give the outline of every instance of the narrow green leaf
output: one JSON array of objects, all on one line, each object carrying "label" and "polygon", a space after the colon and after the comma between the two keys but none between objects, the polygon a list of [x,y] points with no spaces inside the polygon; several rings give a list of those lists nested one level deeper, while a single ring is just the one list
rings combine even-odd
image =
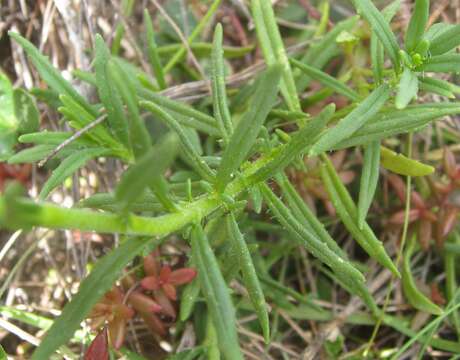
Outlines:
[{"label": "narrow green leaf", "polygon": [[416,69],[420,71],[433,72],[452,72],[456,73],[460,72],[460,54],[447,54],[441,55],[433,56],[425,60],[423,64]]},{"label": "narrow green leaf", "polygon": [[[341,33],[345,31],[351,31],[359,19],[356,15],[338,23],[320,39],[312,44],[301,60],[302,63],[320,69],[324,67],[331,59],[341,53],[340,47],[336,40]],[[298,79],[296,83],[299,93],[303,92],[309,84],[312,79],[304,74],[302,76]]]},{"label": "narrow green leaf", "polygon": [[443,310],[435,304],[428,299],[424,294],[419,291],[416,285],[412,274],[410,261],[414,250],[416,237],[414,233],[409,240],[404,255],[402,270],[402,282],[404,294],[407,299],[412,306],[417,309],[434,315],[439,315],[443,314]]},{"label": "narrow green leaf", "polygon": [[214,115],[216,119],[225,143],[228,143],[228,138],[233,134],[233,126],[227,102],[224,68],[222,43],[223,39],[223,31],[220,22],[216,27],[213,40],[212,61],[212,94]]},{"label": "narrow green leaf", "polygon": [[316,68],[300,62],[294,59],[290,59],[291,64],[292,64],[298,68],[304,73],[310,77],[333,90],[339,94],[341,94],[353,101],[357,101],[360,97],[356,92],[343,83],[339,81],[335,78],[324,72]]},{"label": "narrow green leaf", "polygon": [[75,152],[62,161],[59,166],[55,169],[51,175],[47,180],[43,186],[41,191],[39,195],[39,200],[45,200],[48,195],[58,186],[64,182],[64,180],[70,176],[87,162],[91,159],[108,153],[108,150],[101,148],[90,148]]},{"label": "narrow green leaf", "polygon": [[32,163],[39,161],[43,159],[50,153],[55,149],[55,145],[43,144],[21,150],[8,158],[8,164]]},{"label": "narrow green leaf", "polygon": [[206,180],[212,182],[214,179],[214,173],[205,162],[198,153],[195,148],[191,141],[182,127],[174,118],[155,104],[151,102],[145,101],[141,101],[140,106],[155,115],[161,120],[167,124],[172,130],[176,132],[184,149],[184,154],[190,162],[196,171]]},{"label": "narrow green leaf", "polygon": [[310,156],[319,154],[325,151],[333,149],[335,145],[348,138],[374,116],[386,102],[390,95],[390,90],[387,84],[383,84],[376,89],[356,107],[353,111],[340,121],[337,125],[326,131],[312,147],[309,153]]},{"label": "narrow green leaf", "polygon": [[362,297],[365,302],[373,312],[377,312],[377,308],[365,285],[365,281],[364,276],[347,261],[338,256],[325,243],[318,239],[294,217],[290,211],[273,192],[266,184],[260,184],[261,191],[271,211],[280,223],[298,243],[302,245],[314,256],[331,268],[339,280],[348,286],[352,292]]},{"label": "narrow green leaf", "polygon": [[203,295],[204,295],[212,321],[217,333],[219,347],[227,360],[242,360],[243,358],[238,342],[238,338],[236,328],[236,316],[227,285],[220,271],[219,265],[206,236],[201,226],[197,225],[192,228],[191,238],[192,242],[192,256],[198,270],[198,276],[201,286]]},{"label": "narrow green leaf", "polygon": [[384,49],[382,44],[374,31],[371,35],[370,46],[370,52],[372,67],[373,74],[375,83],[379,85],[383,82],[384,76],[384,61],[385,63],[384,54]]},{"label": "narrow green leaf", "polygon": [[227,231],[229,235],[229,238],[239,257],[239,265],[243,276],[244,284],[245,285],[252,303],[256,312],[260,325],[261,325],[265,342],[268,343],[270,339],[269,328],[269,319],[264,294],[261,286],[253,263],[252,258],[246,243],[240,231],[237,223],[233,214],[231,212],[226,218]]},{"label": "narrow green leaf", "polygon": [[297,157],[302,155],[307,152],[308,148],[317,138],[328,122],[332,117],[335,111],[335,104],[328,104],[316,117],[312,119],[304,126],[300,130],[294,134],[289,142],[281,148],[276,149],[273,153],[273,160],[269,163],[261,168],[247,179],[249,183],[257,183],[265,180],[279,172],[293,161]]},{"label": "narrow green leaf", "polygon": [[125,210],[130,208],[130,205],[138,200],[140,196],[144,193],[144,189],[149,186],[156,196],[159,201],[169,210],[176,209],[168,193],[167,185],[165,184],[164,173],[174,160],[176,156],[178,148],[178,137],[174,134],[168,134],[157,144],[152,148],[124,173],[115,191],[116,199],[122,203]]},{"label": "narrow green leaf", "polygon": [[324,163],[321,167],[321,177],[333,204],[340,218],[348,230],[363,249],[369,254],[371,258],[375,260],[388,269],[395,275],[401,277],[398,270],[386,252],[381,241],[377,239],[374,233],[365,221],[361,231],[358,225],[358,210],[346,188],[343,184],[332,163],[326,156],[323,156]]},{"label": "narrow green leaf", "polygon": [[216,178],[216,187],[218,192],[223,192],[227,184],[231,179],[232,175],[239,167],[246,158],[256,139],[262,126],[275,102],[278,91],[278,85],[280,81],[281,73],[281,68],[278,66],[272,66],[259,77],[257,86],[255,90],[255,94],[251,102],[247,111],[240,120],[236,129],[230,140],[230,143],[223,154],[221,163],[218,170]]},{"label": "narrow green leaf", "polygon": [[329,234],[326,230],[323,225],[301,197],[298,192],[290,182],[285,174],[281,174],[277,179],[277,182],[283,192],[283,196],[289,208],[295,215],[298,221],[300,222],[319,239],[325,243],[329,248],[333,252],[344,260],[348,260],[344,251],[339,247],[337,243]]},{"label": "narrow green leaf", "polygon": [[108,64],[108,79],[113,82],[121,96],[127,108],[129,116],[129,136],[132,149],[136,158],[142,156],[151,149],[151,139],[143,119],[141,118],[138,106],[138,100],[136,94],[136,87],[129,75],[119,63],[111,60]]},{"label": "narrow green leaf", "polygon": [[23,48],[30,58],[43,80],[54,90],[61,94],[65,94],[71,98],[92,115],[97,116],[97,112],[94,107],[85,100],[74,88],[69,82],[62,77],[58,70],[54,68],[46,57],[42,55],[34,45],[17,33],[11,31],[7,33]]},{"label": "narrow green leaf", "polygon": [[152,102],[162,107],[169,111],[180,114],[184,116],[192,118],[201,123],[212,127],[216,127],[217,125],[216,121],[213,117],[201,112],[186,104],[182,103],[178,101],[172,100],[166,97],[145,89],[137,89],[140,97],[144,99]]},{"label": "narrow green leaf", "polygon": [[396,108],[401,109],[405,108],[413,99],[417,97],[418,89],[418,78],[416,74],[409,69],[405,68],[401,77],[398,85],[398,89],[395,101]]},{"label": "narrow green leaf", "polygon": [[433,93],[450,98],[455,98],[454,92],[456,92],[456,85],[453,84],[445,80],[435,78],[426,76],[419,76],[419,84],[420,90]]},{"label": "narrow green leaf", "polygon": [[401,154],[396,153],[385,147],[381,147],[381,165],[388,170],[398,174],[412,177],[425,176],[432,174],[435,170],[432,166],[426,165],[420,162],[413,159],[408,158]]},{"label": "narrow green leaf", "polygon": [[460,113],[460,103],[425,103],[427,104],[410,105],[405,109],[399,110],[394,108],[390,108],[380,112],[374,116],[360,129],[349,138],[335,145],[334,149],[340,149],[369,143],[373,141],[391,137],[398,134],[419,130],[430,122],[444,116],[458,114]]},{"label": "narrow green leaf", "polygon": [[144,9],[144,23],[146,27],[146,36],[147,48],[148,56],[152,70],[155,76],[160,89],[165,89],[167,86],[163,69],[159,56],[158,52],[158,48],[155,39],[155,35],[153,27],[152,20],[149,13],[147,9]]},{"label": "narrow green leaf", "polygon": [[441,32],[431,40],[429,50],[432,56],[440,55],[446,53],[451,50],[459,46],[460,44],[460,25],[455,25]]},{"label": "narrow green leaf", "polygon": [[363,166],[360,179],[360,185],[358,205],[358,225],[361,230],[363,229],[366,217],[374,196],[377,186],[379,176],[380,156],[380,141],[375,141],[364,146],[364,153]]},{"label": "narrow green leaf", "polygon": [[13,91],[14,109],[15,115],[18,122],[18,134],[24,134],[36,131],[38,131],[40,123],[40,115],[34,99],[32,96],[23,89],[16,89]]},{"label": "narrow green leaf", "polygon": [[407,52],[410,53],[415,50],[415,49],[423,37],[427,25],[429,14],[430,0],[416,0],[413,13],[410,20],[406,34],[405,40],[405,44]]},{"label": "narrow green leaf", "polygon": [[179,316],[180,320],[184,322],[188,320],[192,313],[199,296],[200,292],[200,283],[196,278],[192,282],[186,285],[181,295],[180,309]]},{"label": "narrow green leaf", "polygon": [[392,31],[388,23],[380,12],[370,0],[352,0],[353,3],[358,12],[358,14],[367,20],[371,26],[373,32],[377,35],[390,58],[397,72],[400,68],[399,46],[395,36]]},{"label": "narrow green leaf", "polygon": [[110,80],[107,75],[107,66],[111,56],[109,50],[100,34],[96,34],[95,39],[95,60],[94,64],[96,76],[96,80],[99,97],[101,100],[106,110],[110,127],[114,135],[125,147],[130,148],[128,129],[128,123],[124,113],[122,104],[118,93],[114,91],[112,82]]},{"label": "narrow green leaf", "polygon": [[251,8],[259,42],[261,46],[266,63],[270,66],[278,64],[282,66],[282,79],[280,87],[283,96],[289,109],[293,111],[297,111],[301,110],[300,104],[297,93],[297,89],[281,36],[279,30],[272,5],[270,1],[258,0],[251,0]]},{"label": "narrow green leaf", "polygon": [[[29,143],[49,145],[58,145],[67,140],[73,135],[71,132],[65,132],[42,130],[44,131],[30,133],[19,136],[18,141],[22,143]],[[82,136],[72,142],[73,145],[85,146],[88,147],[96,145],[94,141],[84,136]]]},{"label": "narrow green leaf", "polygon": [[84,279],[80,286],[77,294],[75,294],[70,302],[66,304],[60,316],[56,319],[39,346],[33,354],[31,360],[37,360],[50,359],[52,354],[62,345],[66,343],[73,335],[92,308],[105,293],[109,290],[120,275],[125,266],[147,246],[158,246],[162,239],[156,239],[152,241],[147,240],[141,237],[135,237],[127,240],[119,247],[113,250],[97,262],[88,277]]}]

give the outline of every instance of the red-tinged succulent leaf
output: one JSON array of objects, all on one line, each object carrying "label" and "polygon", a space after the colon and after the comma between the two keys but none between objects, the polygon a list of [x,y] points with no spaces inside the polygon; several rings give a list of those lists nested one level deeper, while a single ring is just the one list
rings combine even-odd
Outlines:
[{"label": "red-tinged succulent leaf", "polygon": [[439,220],[437,224],[436,245],[437,243],[438,248],[442,248],[445,240],[447,236],[454,228],[457,223],[457,219],[459,211],[456,207],[450,207],[449,208],[441,210],[439,216]]},{"label": "red-tinged succulent leaf", "polygon": [[118,317],[118,316],[123,318],[127,320],[131,319],[134,315],[135,313],[133,309],[129,307],[124,304],[121,304],[114,307],[114,313],[117,315],[114,315]]},{"label": "red-tinged succulent leaf", "polygon": [[346,150],[336,151],[331,157],[331,160],[333,164],[336,169],[340,169],[344,162],[346,155]]},{"label": "red-tinged succulent leaf", "polygon": [[109,329],[109,334],[110,342],[113,348],[118,349],[120,349],[124,343],[126,331],[126,319],[125,319],[121,317],[116,317],[111,321],[110,321],[108,325]]},{"label": "red-tinged succulent leaf", "polygon": [[155,300],[160,304],[161,308],[162,308],[160,312],[163,314],[168,316],[174,319],[176,318],[176,311],[170,299],[166,296],[162,290],[158,291],[157,290],[154,294]]},{"label": "red-tinged succulent leaf", "polygon": [[448,148],[446,147],[444,150],[443,161],[443,165],[445,173],[451,178],[455,178],[457,173],[457,165],[456,161],[455,156],[452,151]]},{"label": "red-tinged succulent leaf", "polygon": [[440,291],[438,286],[437,283],[432,283],[431,282],[430,287],[431,292],[430,297],[433,302],[438,305],[442,305],[446,304],[446,300]]},{"label": "red-tinged succulent leaf", "polygon": [[389,174],[387,177],[388,181],[395,191],[398,197],[402,203],[405,203],[406,192],[405,188],[406,186],[403,180],[398,176],[394,174]]},{"label": "red-tinged succulent leaf", "polygon": [[149,290],[157,290],[160,288],[161,282],[158,278],[157,276],[150,276],[143,278],[140,283],[143,288]]},{"label": "red-tinged succulent leaf", "polygon": [[190,282],[196,277],[197,273],[196,269],[190,268],[184,268],[173,271],[170,275],[169,278],[169,283],[173,285],[179,285],[186,284]]},{"label": "red-tinged succulent leaf", "polygon": [[[405,216],[405,210],[401,210],[393,214],[389,220],[390,224],[400,225],[404,224]],[[411,209],[409,212],[409,223],[414,222],[414,221],[419,219],[420,217],[420,211],[417,209]]]},{"label": "red-tinged succulent leaf", "polygon": [[158,316],[152,313],[144,313],[140,312],[139,314],[149,329],[154,333],[159,335],[163,337],[167,334],[167,330],[165,325],[164,324]]},{"label": "red-tinged succulent leaf", "polygon": [[418,234],[418,238],[421,248],[426,251],[429,249],[430,243],[432,236],[432,224],[431,222],[426,220],[422,220],[419,224]]},{"label": "red-tinged succulent leaf", "polygon": [[150,297],[141,293],[137,291],[134,291],[129,295],[128,300],[129,304],[136,310],[140,312],[146,312],[144,313],[154,312],[158,312],[162,310],[162,306],[161,306]]},{"label": "red-tinged succulent leaf", "polygon": [[174,301],[177,300],[177,294],[176,289],[173,284],[167,283],[163,285],[162,288],[166,296],[170,299]]},{"label": "red-tinged succulent leaf", "polygon": [[144,269],[145,273],[150,276],[158,276],[159,274],[159,270],[160,266],[157,259],[158,259],[158,252],[156,251],[151,253],[144,257],[143,261]]},{"label": "red-tinged succulent leaf", "polygon": [[350,184],[354,179],[356,175],[354,171],[348,170],[347,171],[343,171],[339,172],[339,176],[342,181],[345,185],[348,184]]},{"label": "red-tinged succulent leaf", "polygon": [[88,348],[84,356],[84,360],[109,360],[108,337],[107,328],[104,328],[94,339]]},{"label": "red-tinged succulent leaf", "polygon": [[420,209],[426,209],[426,205],[424,200],[421,195],[417,192],[416,191],[412,191],[411,196],[411,201],[415,208]]},{"label": "red-tinged succulent leaf", "polygon": [[169,278],[172,272],[171,267],[167,265],[165,266],[163,266],[160,271],[160,280],[161,284],[164,284],[169,282]]}]

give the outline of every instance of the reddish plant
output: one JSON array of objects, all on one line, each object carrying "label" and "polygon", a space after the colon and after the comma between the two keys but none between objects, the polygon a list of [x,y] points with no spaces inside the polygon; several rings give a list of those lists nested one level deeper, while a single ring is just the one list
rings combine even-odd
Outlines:
[{"label": "reddish plant", "polygon": [[89,317],[93,328],[107,325],[110,344],[117,350],[124,344],[127,322],[137,314],[152,332],[161,336],[166,336],[168,324],[165,320],[165,316],[174,320],[176,316],[176,311],[173,301],[177,301],[177,286],[191,282],[196,277],[196,270],[191,268],[185,268],[174,270],[167,264],[161,266],[159,260],[159,252],[155,251],[144,258],[144,271],[146,275],[143,279],[138,279],[132,275],[128,274],[121,279],[121,287],[115,286],[105,295],[99,303],[95,305]]}]

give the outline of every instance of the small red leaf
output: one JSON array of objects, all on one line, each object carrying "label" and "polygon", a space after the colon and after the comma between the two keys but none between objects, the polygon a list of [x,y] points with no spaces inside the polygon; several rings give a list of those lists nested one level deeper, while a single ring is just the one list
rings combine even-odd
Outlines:
[{"label": "small red leaf", "polygon": [[163,308],[151,298],[137,291],[135,291],[130,294],[128,298],[128,302],[132,305],[135,310],[142,312],[158,312]]},{"label": "small red leaf", "polygon": [[184,268],[173,271],[170,275],[169,278],[169,283],[173,285],[179,285],[186,284],[190,282],[196,277],[197,273],[196,269],[190,268]]},{"label": "small red leaf", "polygon": [[94,339],[88,348],[84,356],[84,360],[109,360],[108,340],[107,329],[108,328],[104,328]]},{"label": "small red leaf", "polygon": [[149,276],[142,279],[140,283],[143,288],[149,290],[158,290],[160,287],[160,282],[156,276]]},{"label": "small red leaf", "polygon": [[177,299],[177,295],[175,287],[171,284],[169,283],[167,283],[163,285],[162,288],[166,296],[170,299],[174,301]]}]

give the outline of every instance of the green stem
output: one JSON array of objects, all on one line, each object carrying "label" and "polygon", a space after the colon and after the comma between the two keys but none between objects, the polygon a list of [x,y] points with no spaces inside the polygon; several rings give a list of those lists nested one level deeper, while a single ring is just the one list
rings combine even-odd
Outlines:
[{"label": "green stem", "polygon": [[[5,196],[0,196],[0,227],[6,227],[17,228],[39,226],[54,229],[78,229],[84,231],[93,231],[103,233],[118,233],[123,234],[157,236],[169,234],[182,228],[190,223],[199,221],[222,206],[222,200],[215,192],[182,207],[178,212],[155,217],[147,217],[130,214],[124,215],[105,213],[84,209],[70,209],[43,202],[36,203],[29,199],[23,198],[15,198],[11,199]],[[229,184],[226,190],[226,195],[233,197],[244,191],[254,183],[247,182],[247,178],[269,162],[273,160],[271,156],[265,156],[250,164],[240,177]]]}]

